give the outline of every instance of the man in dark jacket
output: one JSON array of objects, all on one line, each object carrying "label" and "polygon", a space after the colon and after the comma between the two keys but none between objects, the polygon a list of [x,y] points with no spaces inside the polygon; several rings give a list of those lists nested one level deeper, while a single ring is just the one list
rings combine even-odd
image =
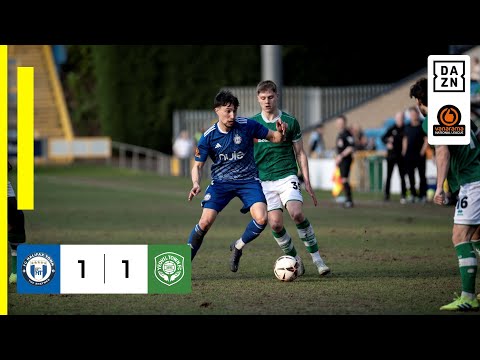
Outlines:
[{"label": "man in dark jacket", "polygon": [[384,201],[390,201],[390,188],[392,173],[396,164],[400,175],[401,185],[401,197],[400,202],[405,205],[406,201],[405,167],[404,160],[402,153],[402,142],[404,135],[404,113],[400,111],[395,114],[395,124],[390,127],[382,137],[383,142],[387,148],[387,175],[384,193]]}]

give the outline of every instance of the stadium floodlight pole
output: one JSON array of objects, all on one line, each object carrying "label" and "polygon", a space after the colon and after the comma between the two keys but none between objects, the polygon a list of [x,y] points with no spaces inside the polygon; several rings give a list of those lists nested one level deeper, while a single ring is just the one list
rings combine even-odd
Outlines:
[{"label": "stadium floodlight pole", "polygon": [[282,45],[261,45],[262,76],[262,80],[271,80],[275,82],[278,88],[278,93],[281,95],[278,99],[278,108],[282,109],[282,88],[283,84],[282,53]]}]

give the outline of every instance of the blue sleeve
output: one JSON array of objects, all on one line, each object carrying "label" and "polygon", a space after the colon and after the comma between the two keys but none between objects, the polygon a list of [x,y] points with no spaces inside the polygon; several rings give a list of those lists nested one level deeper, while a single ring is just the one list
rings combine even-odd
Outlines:
[{"label": "blue sleeve", "polygon": [[208,154],[208,142],[206,138],[202,135],[198,143],[197,147],[195,151],[195,161],[201,162],[205,162],[207,160]]},{"label": "blue sleeve", "polygon": [[253,126],[253,137],[259,139],[265,139],[269,131],[269,129],[263,125],[254,120],[248,119],[247,122],[249,127],[252,128]]}]

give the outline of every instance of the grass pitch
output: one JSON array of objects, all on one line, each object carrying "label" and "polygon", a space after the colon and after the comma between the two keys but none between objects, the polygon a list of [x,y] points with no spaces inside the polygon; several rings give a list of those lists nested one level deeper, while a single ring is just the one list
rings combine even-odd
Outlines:
[{"label": "grass pitch", "polygon": [[[354,193],[355,209],[344,209],[334,202],[329,192],[316,192],[320,204],[315,208],[309,196],[304,191],[305,213],[315,229],[322,256],[333,272],[328,277],[320,278],[304,246],[299,240],[293,221],[286,219],[286,226],[306,267],[305,275],[290,283],[281,283],[273,275],[273,264],[282,253],[268,228],[255,240],[246,246],[237,273],[230,272],[228,264],[230,255],[229,244],[242,234],[251,217],[240,213],[241,202],[235,198],[220,215],[207,236],[192,266],[192,293],[185,295],[16,295],[16,286],[9,285],[9,314],[61,315],[80,314],[138,315],[142,314],[173,315],[295,315],[330,315],[445,314],[437,309],[452,300],[453,293],[461,290],[458,263],[451,241],[453,208],[426,204],[400,205],[397,198],[388,203],[383,203],[381,194]],[[192,184],[189,179],[166,177],[102,166],[75,165],[67,167],[40,167],[35,170],[35,211],[25,211],[27,238],[28,243],[49,244],[184,244],[201,214],[201,195],[189,203],[187,197]],[[202,183],[203,190],[207,184],[205,179]]]}]

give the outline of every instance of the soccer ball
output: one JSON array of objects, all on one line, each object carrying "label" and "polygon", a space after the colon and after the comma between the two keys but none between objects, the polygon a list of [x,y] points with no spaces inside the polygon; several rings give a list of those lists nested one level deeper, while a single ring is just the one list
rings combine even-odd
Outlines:
[{"label": "soccer ball", "polygon": [[295,257],[293,257],[288,255],[284,255],[279,257],[276,261],[274,265],[274,273],[277,278],[281,281],[288,282],[295,280],[298,276],[298,271],[299,265]]}]

